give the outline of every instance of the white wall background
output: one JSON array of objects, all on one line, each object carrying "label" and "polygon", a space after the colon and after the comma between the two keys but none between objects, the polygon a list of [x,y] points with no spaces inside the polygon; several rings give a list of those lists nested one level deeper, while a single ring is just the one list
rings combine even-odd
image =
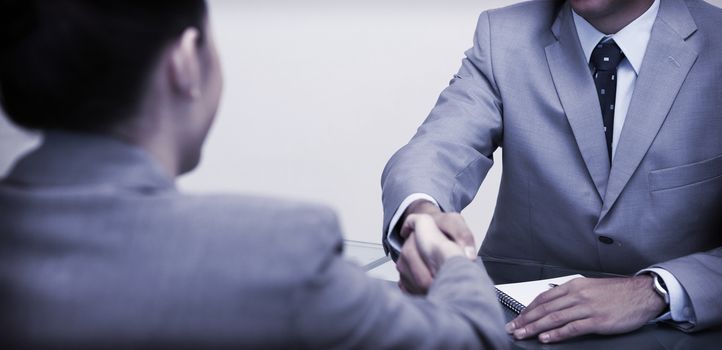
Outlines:
[{"label": "white wall background", "polygon": [[[478,14],[483,10],[518,2],[514,0],[353,0],[210,0],[214,27],[225,70],[226,83],[224,96],[217,120],[205,148],[203,161],[196,171],[180,180],[180,185],[185,191],[206,193],[229,192],[273,195],[328,203],[339,211],[348,239],[378,243],[381,225],[380,174],[388,158],[408,140],[436,102],[438,95],[458,68],[464,51],[470,46]],[[500,162],[491,171],[476,200],[464,213],[479,239],[485,232],[493,212],[501,171]],[[38,137],[17,131],[0,118],[0,176],[18,156],[38,143]],[[714,5],[722,6],[722,0],[713,0]]]},{"label": "white wall background", "polygon": [[[391,1],[385,0],[345,1],[332,0],[290,1],[212,1],[217,38],[221,47],[227,83],[219,119],[210,136],[201,169],[181,181],[182,187],[195,191],[241,191],[293,197],[328,203],[339,211],[347,238],[378,243],[381,227],[380,176],[385,163],[396,150],[408,141],[435,103],[439,93],[457,70],[464,52],[471,44],[477,17],[484,8],[505,4],[511,1]],[[485,232],[493,209],[501,169],[497,169],[483,189],[482,201],[467,216],[478,233]]]}]

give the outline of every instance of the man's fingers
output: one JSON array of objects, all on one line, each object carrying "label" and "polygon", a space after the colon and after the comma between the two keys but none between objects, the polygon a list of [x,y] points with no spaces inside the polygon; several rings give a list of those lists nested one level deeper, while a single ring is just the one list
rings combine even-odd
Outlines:
[{"label": "man's fingers", "polygon": [[411,235],[404,244],[397,266],[401,277],[405,286],[409,292],[416,294],[425,294],[434,279],[431,273],[423,261],[416,247],[415,235]]},{"label": "man's fingers", "polygon": [[398,260],[397,261],[396,265],[396,269],[399,274],[399,280],[398,284],[401,290],[408,293],[408,289],[406,287],[405,282],[406,276],[408,273],[408,268],[406,265],[405,259],[403,255],[400,255]]},{"label": "man's fingers", "polygon": [[400,274],[400,279],[398,283],[398,285],[402,292],[406,293],[407,294],[412,294],[417,295],[422,294],[413,284],[409,279],[407,276],[403,275]]},{"label": "man's fingers", "polygon": [[436,222],[439,227],[447,236],[465,249],[465,252],[469,258],[475,258],[476,256],[475,242],[473,234],[466,223],[461,214],[455,213],[449,213],[445,214],[440,214],[435,216]]},{"label": "man's fingers", "polygon": [[524,310],[514,321],[514,328],[521,328],[546,316],[573,306],[576,302],[576,299],[560,297],[545,303],[536,305],[532,307],[531,305]]},{"label": "man's fingers", "polygon": [[405,219],[400,231],[401,238],[407,239],[413,233],[415,233],[420,230],[423,231],[429,231],[441,234],[440,230],[437,225],[434,219],[431,215],[425,214],[409,214]]},{"label": "man's fingers", "polygon": [[441,230],[445,233],[452,239],[458,243],[470,246],[474,246],[474,238],[472,232],[468,227],[462,215],[457,213],[447,213],[438,217],[436,221]]},{"label": "man's fingers", "polygon": [[476,258],[477,252],[475,248],[475,242],[473,234],[460,214],[456,213],[439,213],[428,216],[421,214],[411,214],[405,220],[400,231],[401,238],[406,238],[410,236],[415,232],[419,230],[418,225],[424,225],[429,226],[426,222],[427,218],[433,218],[435,226],[450,239],[460,246],[461,246],[467,256],[472,259]]},{"label": "man's fingers", "polygon": [[556,329],[570,323],[583,319],[585,319],[590,316],[589,309],[582,307],[572,307],[562,310],[549,313],[537,320],[515,330],[513,334],[516,339],[523,339],[531,337],[541,333]]},{"label": "man's fingers", "polygon": [[404,284],[401,279],[397,282],[397,284],[398,288],[403,292],[409,294],[410,294],[406,288],[405,288]]},{"label": "man's fingers", "polygon": [[400,258],[397,264],[397,270],[399,273],[399,280],[398,285],[401,290],[405,293],[410,294],[422,294],[411,280],[410,275],[409,269],[405,261]]},{"label": "man's fingers", "polygon": [[406,239],[413,233],[414,229],[415,222],[414,219],[414,214],[413,214],[406,217],[399,231],[399,234],[401,238]]},{"label": "man's fingers", "polygon": [[440,230],[431,216],[428,215],[418,216],[413,235],[417,244],[417,250],[422,259],[432,276],[436,274],[444,263],[450,258],[456,256],[464,256],[465,253],[458,244],[452,241],[445,235]]},{"label": "man's fingers", "polygon": [[531,311],[540,305],[548,303],[553,301],[561,297],[566,296],[569,292],[569,287],[567,284],[563,284],[556,287],[554,287],[540,294],[529,304],[525,310],[525,312]]},{"label": "man's fingers", "polygon": [[[540,309],[540,306],[554,301],[557,299],[567,295],[569,289],[568,285],[565,284],[555,287],[537,296],[524,310],[517,318],[506,324],[505,328],[508,333],[512,333],[517,329],[523,327],[530,322],[534,321],[541,317],[540,314],[543,315],[555,310],[549,310],[547,307]],[[564,306],[556,306],[561,308],[570,306],[568,305]]]},{"label": "man's fingers", "polygon": [[448,239],[440,230],[431,216],[425,215],[409,217],[413,221],[414,231],[414,235],[413,239],[416,241],[418,250],[429,252],[436,246],[442,245],[446,242],[451,243]]},{"label": "man's fingers", "polygon": [[406,256],[403,254],[401,254],[398,260],[396,265],[396,269],[399,274],[399,282],[398,284],[402,291],[407,292],[405,293],[413,294],[414,286],[410,278],[411,273],[408,265]]},{"label": "man's fingers", "polygon": [[537,337],[543,343],[551,343],[565,340],[587,334],[594,333],[595,329],[595,325],[592,319],[587,318],[574,321],[567,324],[562,327],[544,332]]}]

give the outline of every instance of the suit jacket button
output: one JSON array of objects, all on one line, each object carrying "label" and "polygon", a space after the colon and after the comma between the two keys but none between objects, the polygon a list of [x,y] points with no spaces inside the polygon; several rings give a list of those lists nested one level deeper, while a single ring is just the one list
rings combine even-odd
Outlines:
[{"label": "suit jacket button", "polygon": [[610,245],[614,243],[614,241],[612,238],[605,236],[599,236],[598,238],[600,242],[606,244]]}]

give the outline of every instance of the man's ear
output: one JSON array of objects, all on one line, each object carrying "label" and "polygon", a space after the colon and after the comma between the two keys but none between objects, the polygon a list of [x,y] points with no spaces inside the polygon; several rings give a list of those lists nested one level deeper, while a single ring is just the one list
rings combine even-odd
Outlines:
[{"label": "man's ear", "polygon": [[200,89],[201,85],[201,66],[198,43],[199,33],[198,29],[194,28],[187,28],[182,34],[180,38],[175,42],[171,48],[170,57],[170,82],[175,91],[183,96],[193,99],[200,97],[201,93]]}]

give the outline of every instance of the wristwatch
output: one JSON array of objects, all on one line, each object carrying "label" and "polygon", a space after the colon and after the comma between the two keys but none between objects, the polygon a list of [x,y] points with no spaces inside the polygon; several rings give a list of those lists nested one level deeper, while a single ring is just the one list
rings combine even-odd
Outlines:
[{"label": "wristwatch", "polygon": [[664,281],[659,275],[653,272],[650,272],[653,278],[653,287],[656,293],[660,295],[662,297],[668,307],[670,304],[670,299],[668,290]]}]

